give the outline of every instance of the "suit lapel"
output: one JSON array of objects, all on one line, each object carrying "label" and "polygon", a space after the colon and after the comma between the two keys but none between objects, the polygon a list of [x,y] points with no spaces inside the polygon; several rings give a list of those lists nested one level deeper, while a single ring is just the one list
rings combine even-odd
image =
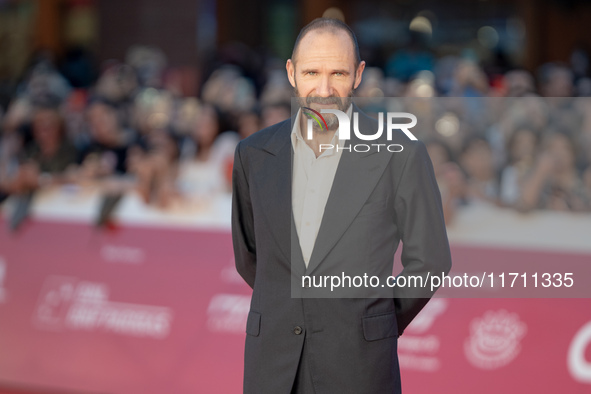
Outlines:
[{"label": "suit lapel", "polygon": [[292,122],[288,120],[279,126],[275,133],[264,146],[262,150],[257,150],[252,154],[255,156],[256,186],[255,190],[260,192],[257,197],[265,208],[264,215],[266,221],[282,254],[290,262],[295,274],[303,275],[305,267],[293,218],[292,205],[292,170],[293,154],[290,136]]},{"label": "suit lapel", "polygon": [[[376,148],[364,153],[344,150],[340,159],[330,193],[328,198],[319,230],[308,267],[305,273],[307,275],[314,271],[335,245],[350,225],[370,195],[381,176],[390,158],[390,154],[376,154]],[[366,130],[373,128],[375,124],[354,105],[354,111],[359,113],[360,130]],[[371,144],[371,142],[359,140],[351,129],[351,140],[347,141],[346,146],[359,143]]]}]

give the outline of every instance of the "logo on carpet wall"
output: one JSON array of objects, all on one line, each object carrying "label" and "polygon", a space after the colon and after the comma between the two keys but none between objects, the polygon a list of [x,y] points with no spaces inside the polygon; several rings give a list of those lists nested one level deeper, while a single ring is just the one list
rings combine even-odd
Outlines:
[{"label": "logo on carpet wall", "polygon": [[568,369],[572,377],[578,382],[591,384],[591,361],[588,361],[586,355],[587,349],[591,350],[591,321],[589,321],[576,333],[569,347],[567,359]]},{"label": "logo on carpet wall", "polygon": [[33,315],[33,322],[39,329],[58,331],[70,330],[83,331],[102,331],[137,337],[149,337],[162,340],[168,336],[172,322],[172,312],[169,308],[165,307],[125,303],[109,301],[109,287],[103,283],[81,281],[76,278],[52,276],[46,279]]},{"label": "logo on carpet wall", "polygon": [[5,286],[5,281],[7,269],[7,266],[5,261],[0,255],[0,303],[2,303],[6,302],[7,296],[7,292],[4,286]]},{"label": "logo on carpet wall", "polygon": [[235,294],[216,294],[210,301],[207,311],[207,323],[208,329],[212,332],[225,332],[243,334],[245,331],[246,323],[250,307],[251,297],[247,295]]},{"label": "logo on carpet wall", "polygon": [[505,310],[487,311],[482,318],[473,319],[470,326],[471,335],[466,340],[464,344],[464,352],[469,362],[476,367],[487,370],[496,369],[509,364],[519,353],[521,349],[521,340],[526,333],[527,329],[526,324],[521,321],[516,313],[510,313]]},{"label": "logo on carpet wall", "polygon": [[427,304],[409,325],[406,329],[404,334],[398,339],[398,357],[401,368],[408,370],[416,370],[426,372],[435,372],[439,370],[441,366],[441,362],[439,358],[440,338],[437,334],[429,331],[434,325],[439,316],[443,315],[448,308],[450,300],[442,298],[433,298]]},{"label": "logo on carpet wall", "polygon": [[423,309],[412,321],[408,326],[406,330],[408,332],[419,334],[424,333],[431,328],[438,316],[440,316],[447,309],[449,301],[448,299],[440,298],[432,298]]}]

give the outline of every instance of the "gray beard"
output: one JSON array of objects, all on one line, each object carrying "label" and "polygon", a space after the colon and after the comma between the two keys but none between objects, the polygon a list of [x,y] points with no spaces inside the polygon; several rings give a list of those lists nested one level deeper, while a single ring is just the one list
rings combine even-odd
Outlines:
[{"label": "gray beard", "polygon": [[[346,113],[352,102],[352,98],[355,90],[351,89],[348,96],[343,98],[334,96],[326,97],[301,97],[296,85],[294,89],[294,94],[298,101],[300,107],[312,107],[311,104],[315,103],[327,105],[328,104],[336,104],[338,110]],[[319,133],[325,133],[329,130],[336,130],[338,127],[338,118],[333,114],[322,114],[326,122],[328,129],[320,128],[316,122],[313,123],[313,131]],[[313,118],[305,111],[302,113],[309,119]]]}]

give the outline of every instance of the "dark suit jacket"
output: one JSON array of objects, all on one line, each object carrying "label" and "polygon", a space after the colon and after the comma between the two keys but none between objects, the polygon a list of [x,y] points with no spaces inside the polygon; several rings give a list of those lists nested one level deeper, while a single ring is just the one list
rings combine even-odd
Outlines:
[{"label": "dark suit jacket", "polygon": [[[447,273],[452,265],[439,192],[430,160],[423,142],[412,141],[400,131],[395,131],[392,141],[378,141],[382,143],[403,145],[403,151],[396,153],[360,153],[344,151],[340,160],[309,265],[305,268],[293,222],[291,197],[292,169],[291,120],[280,123],[260,131],[240,142],[236,149],[233,174],[232,234],[237,270],[253,290],[250,312],[247,319],[245,351],[244,393],[271,394],[289,393],[294,380],[305,339],[307,359],[316,394],[366,393],[372,394],[401,392],[396,339],[426,303],[432,292],[411,288],[391,287],[389,297],[327,298],[316,289],[292,289],[304,275],[324,275],[342,267],[355,272],[392,273],[393,255],[401,240],[403,244],[401,259],[404,268],[400,275]],[[360,112],[360,129],[377,130],[377,122]],[[360,141],[352,132],[350,144],[377,142]]]}]

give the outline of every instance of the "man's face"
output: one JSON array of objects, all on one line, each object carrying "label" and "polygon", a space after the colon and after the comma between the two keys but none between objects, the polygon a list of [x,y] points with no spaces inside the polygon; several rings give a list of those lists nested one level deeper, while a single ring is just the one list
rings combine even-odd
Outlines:
[{"label": "man's face", "polygon": [[[336,109],[346,112],[351,102],[351,98],[355,89],[359,86],[366,62],[361,62],[356,69],[355,64],[355,58],[353,44],[348,34],[340,30],[319,30],[309,31],[301,40],[294,59],[288,59],[286,66],[289,80],[302,107],[306,106],[319,111],[323,109]],[[338,125],[338,121],[335,115],[329,114],[323,114],[329,129],[334,130]]]}]

